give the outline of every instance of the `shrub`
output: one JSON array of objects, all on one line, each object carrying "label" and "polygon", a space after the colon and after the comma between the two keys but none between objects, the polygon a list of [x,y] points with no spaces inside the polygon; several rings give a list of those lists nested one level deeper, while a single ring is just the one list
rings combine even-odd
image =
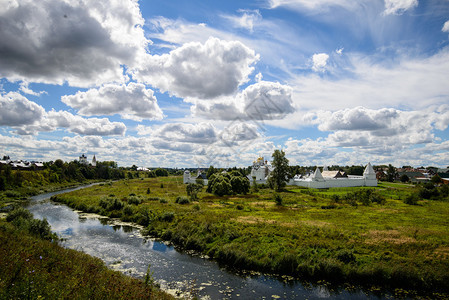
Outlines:
[{"label": "shrub", "polygon": [[404,199],[404,203],[410,205],[417,205],[418,203],[419,198],[418,195],[413,193],[414,194],[410,194]]},{"label": "shrub", "polygon": [[239,203],[236,207],[237,210],[243,210],[244,208],[244,206],[240,204]]},{"label": "shrub", "polygon": [[165,199],[163,198],[161,198],[160,197],[159,202],[164,204],[169,202]]},{"label": "shrub", "polygon": [[385,197],[380,194],[376,192],[372,192],[369,197],[370,201],[374,203],[379,203],[377,204],[383,205],[387,202],[386,201]]},{"label": "shrub", "polygon": [[130,205],[126,205],[123,209],[123,213],[126,215],[130,216],[134,214],[134,210],[132,206]]},{"label": "shrub", "polygon": [[165,212],[160,218],[160,220],[165,222],[169,222],[173,221],[175,214],[172,212]]},{"label": "shrub", "polygon": [[50,241],[58,239],[57,235],[51,232],[50,226],[45,218],[42,220],[34,219],[32,213],[27,210],[23,208],[19,207],[9,212],[6,218],[7,221],[12,223],[18,229],[26,231],[31,234],[46,240],[50,240]]},{"label": "shrub", "polygon": [[281,194],[275,193],[274,195],[274,199],[276,203],[276,205],[281,206],[283,205],[283,200],[281,196],[279,195]]},{"label": "shrub", "polygon": [[342,262],[344,263],[348,263],[355,262],[356,260],[355,256],[351,250],[345,249],[343,249],[336,252],[336,258]]},{"label": "shrub", "polygon": [[108,198],[104,199],[101,199],[99,203],[100,206],[107,211],[120,210],[124,207],[124,203],[118,199],[116,198]]},{"label": "shrub", "polygon": [[148,187],[146,193],[149,194],[151,193],[150,187],[149,189]]},{"label": "shrub", "polygon": [[20,208],[16,208],[9,212],[6,218],[6,219],[8,222],[12,222],[15,220],[20,218],[28,220],[33,218],[33,217],[32,213],[27,210],[23,208],[19,207]]},{"label": "shrub", "polygon": [[190,202],[191,201],[187,198],[183,196],[179,196],[177,197],[175,202],[179,204],[189,204]]},{"label": "shrub", "polygon": [[340,203],[340,199],[341,200],[339,195],[335,194],[331,195],[331,197],[332,201],[336,203]]},{"label": "shrub", "polygon": [[192,201],[196,201],[198,198],[197,196],[200,191],[202,190],[203,186],[202,184],[194,183],[189,183],[186,187],[186,191],[188,196],[190,196],[190,200]]},{"label": "shrub", "polygon": [[5,195],[10,198],[20,198],[20,196],[21,196],[19,192],[10,190],[9,190],[5,192]]},{"label": "shrub", "polygon": [[138,205],[142,203],[142,200],[138,197],[134,196],[130,196],[132,197],[129,197],[127,201],[129,205],[130,204]]}]

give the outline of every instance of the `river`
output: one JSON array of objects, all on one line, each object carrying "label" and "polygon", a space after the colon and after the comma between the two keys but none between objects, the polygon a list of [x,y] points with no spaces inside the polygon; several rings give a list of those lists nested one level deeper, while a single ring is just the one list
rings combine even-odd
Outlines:
[{"label": "river", "polygon": [[71,191],[77,188],[62,191],[39,195],[32,197],[28,207],[35,217],[41,219],[46,218],[52,228],[63,240],[60,244],[65,247],[81,251],[101,259],[111,268],[136,277],[145,277],[149,264],[154,280],[160,284],[161,288],[175,295],[182,296],[196,296],[202,299],[368,299],[380,299],[374,295],[368,295],[360,290],[351,291],[341,290],[337,291],[329,289],[325,286],[306,286],[297,281],[287,278],[279,279],[275,277],[257,273],[241,274],[234,273],[222,268],[215,262],[193,255],[177,251],[174,247],[140,236],[140,228],[96,215],[77,212],[66,206],[48,200],[51,196],[61,193]]}]

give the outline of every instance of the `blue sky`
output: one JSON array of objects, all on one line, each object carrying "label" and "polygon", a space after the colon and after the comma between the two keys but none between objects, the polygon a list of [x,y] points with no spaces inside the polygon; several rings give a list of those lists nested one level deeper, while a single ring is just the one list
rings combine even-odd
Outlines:
[{"label": "blue sky", "polygon": [[260,155],[269,158],[275,149],[283,149],[291,164],[308,165],[360,165],[365,163],[422,166],[449,166],[449,2],[414,0],[316,0],[202,1],[46,1],[10,0],[0,4],[0,156],[7,155],[14,159],[47,161],[59,158],[71,162],[84,152],[90,159],[95,154],[98,160],[115,160],[120,166],[170,167],[247,166]]}]

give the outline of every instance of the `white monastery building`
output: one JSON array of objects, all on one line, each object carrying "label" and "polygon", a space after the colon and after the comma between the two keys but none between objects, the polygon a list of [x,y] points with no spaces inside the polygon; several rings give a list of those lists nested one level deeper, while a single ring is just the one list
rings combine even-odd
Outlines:
[{"label": "white monastery building", "polygon": [[270,165],[266,159],[265,161],[263,157],[259,157],[255,162],[254,160],[252,167],[250,175],[248,175],[248,179],[252,182],[254,181],[257,183],[263,184],[266,183],[270,174],[273,170],[274,169],[271,164]]},{"label": "white monastery building", "polygon": [[296,176],[288,182],[288,185],[293,185],[311,188],[321,188],[344,187],[358,187],[362,186],[373,187],[377,186],[376,174],[373,168],[369,162],[364,171],[363,176],[359,176],[347,175],[338,171],[328,171],[325,166],[322,173],[318,167],[315,171],[311,176],[305,178],[301,178],[298,176]]},{"label": "white monastery building", "polygon": [[[320,189],[324,188],[343,187],[359,187],[363,186],[370,187],[376,187],[377,183],[376,174],[371,164],[369,162],[365,168],[364,172],[362,176],[348,175],[344,172],[340,171],[329,171],[325,166],[322,173],[318,167],[314,173],[307,176],[296,175],[295,177],[289,180],[287,184],[289,185]],[[247,176],[251,183],[266,184],[269,177],[274,168],[271,164],[262,157],[260,157],[253,163],[250,175]],[[207,185],[208,181],[205,175],[198,170],[197,176],[193,176],[187,169],[184,173],[183,180],[184,184],[193,183],[199,178],[203,179],[203,184]]]}]

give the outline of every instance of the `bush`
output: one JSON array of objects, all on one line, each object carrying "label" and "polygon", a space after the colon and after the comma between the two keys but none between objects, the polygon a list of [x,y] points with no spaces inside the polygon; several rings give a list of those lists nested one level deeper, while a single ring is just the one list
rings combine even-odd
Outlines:
[{"label": "bush", "polygon": [[418,195],[413,193],[414,194],[410,194],[404,199],[404,203],[410,205],[417,205],[418,203],[419,198]]},{"label": "bush", "polygon": [[374,191],[370,194],[369,198],[371,202],[381,204],[379,205],[383,205],[387,202],[386,201],[385,197],[380,194],[379,193]]},{"label": "bush", "polygon": [[202,184],[194,183],[189,183],[186,187],[186,191],[188,196],[190,196],[190,200],[192,201],[196,201],[198,198],[197,196],[200,191],[202,190],[203,186]]},{"label": "bush", "polygon": [[9,212],[6,218],[7,221],[12,223],[17,229],[23,230],[33,235],[41,238],[47,240],[58,240],[57,235],[51,232],[50,226],[45,218],[42,220],[34,219],[32,213],[27,210],[23,208],[19,207]]},{"label": "bush", "polygon": [[19,198],[21,197],[20,193],[16,191],[9,190],[5,192],[5,195],[10,198]]},{"label": "bush", "polygon": [[28,220],[32,219],[33,217],[32,213],[25,209],[21,207],[17,208],[16,208],[9,212],[6,218],[6,219],[8,222],[12,222],[15,220],[20,218]]},{"label": "bush", "polygon": [[169,222],[173,221],[175,214],[172,212],[165,212],[160,218],[160,220],[165,222]]},{"label": "bush", "polygon": [[134,214],[134,210],[132,206],[130,205],[126,205],[123,209],[123,213],[128,216],[130,216]]},{"label": "bush", "polygon": [[169,202],[165,199],[163,198],[161,198],[160,197],[159,202],[164,204]]},{"label": "bush", "polygon": [[111,198],[101,199],[99,203],[100,206],[107,211],[120,210],[124,207],[124,203],[118,199],[114,197],[115,198]]},{"label": "bush", "polygon": [[175,203],[182,204],[189,204],[190,202],[191,201],[187,198],[183,196],[178,196],[176,199]]},{"label": "bush", "polygon": [[279,195],[281,194],[275,193],[274,195],[274,199],[276,203],[277,206],[282,206],[283,204],[283,200],[281,196]]},{"label": "bush", "polygon": [[133,196],[129,197],[127,200],[128,204],[131,204],[138,205],[142,203],[142,201],[139,197]]},{"label": "bush", "polygon": [[419,191],[419,197],[425,199],[433,199],[438,198],[439,194],[439,192],[438,190],[433,183],[429,182],[422,186]]},{"label": "bush", "polygon": [[355,256],[351,250],[345,249],[343,249],[336,252],[336,258],[342,262],[344,263],[348,263],[355,262],[356,260]]}]

